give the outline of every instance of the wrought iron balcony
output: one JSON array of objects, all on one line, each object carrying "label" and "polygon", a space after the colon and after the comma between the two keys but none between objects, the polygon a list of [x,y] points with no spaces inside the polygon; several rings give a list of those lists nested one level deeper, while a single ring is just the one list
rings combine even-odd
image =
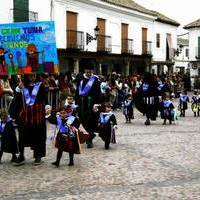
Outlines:
[{"label": "wrought iron balcony", "polygon": [[133,54],[134,53],[133,48],[134,47],[133,44],[133,39],[122,39],[122,43],[121,52],[123,54]]},{"label": "wrought iron balcony", "polygon": [[67,30],[67,47],[68,49],[72,49],[83,50],[84,48],[84,33],[80,31],[71,30]]},{"label": "wrought iron balcony", "polygon": [[27,10],[19,9],[10,9],[11,17],[12,20],[13,18],[13,22],[17,22],[32,21],[38,21],[38,13],[36,12],[31,11]]},{"label": "wrought iron balcony", "polygon": [[112,40],[111,36],[102,35],[98,35],[97,38],[97,51],[100,52],[111,52],[112,50]]},{"label": "wrought iron balcony", "polygon": [[142,54],[145,54],[152,55],[152,42],[150,41],[143,41],[142,44]]}]

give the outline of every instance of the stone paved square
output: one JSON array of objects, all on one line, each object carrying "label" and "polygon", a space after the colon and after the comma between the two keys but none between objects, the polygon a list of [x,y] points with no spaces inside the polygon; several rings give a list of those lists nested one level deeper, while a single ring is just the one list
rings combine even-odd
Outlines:
[{"label": "stone paved square", "polygon": [[55,160],[56,154],[56,150],[51,143],[50,138],[53,134],[55,127],[49,126],[47,145],[47,155],[42,166],[33,166],[32,152],[27,147],[26,152],[26,162],[25,166],[15,167],[9,162],[11,156],[7,154],[3,157],[3,163],[0,167],[0,199],[3,200],[56,200],[84,200],[88,199],[103,200],[122,200],[120,199],[129,200],[165,200],[169,199],[178,200],[200,200],[200,127],[199,118],[194,118],[192,112],[188,110],[185,118],[180,118],[175,124],[163,126],[160,119],[154,122],[148,127],[144,125],[144,117],[135,110],[135,118],[131,124],[126,124],[121,112],[116,113],[118,119],[117,144],[111,146],[109,151],[104,150],[104,143],[96,136],[93,149],[86,149],[86,145],[82,145],[82,155],[75,155],[75,167],[67,167],[68,159],[68,153],[64,154],[62,159],[60,168],[54,168],[50,163]]}]

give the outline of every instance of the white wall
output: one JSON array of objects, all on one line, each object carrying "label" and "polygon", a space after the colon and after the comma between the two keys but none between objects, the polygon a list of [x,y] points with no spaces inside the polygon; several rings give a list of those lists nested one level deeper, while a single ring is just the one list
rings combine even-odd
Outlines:
[{"label": "white wall", "polygon": [[178,72],[180,71],[180,67],[183,67],[185,72],[187,71],[185,70],[189,68],[189,57],[190,56],[186,57],[186,49],[189,49],[189,46],[183,46],[181,53],[177,56],[175,58],[174,72]]},{"label": "white wall", "polygon": [[[189,29],[189,60],[192,61],[199,61],[196,59],[198,44],[198,37],[200,37],[200,28],[197,28],[193,29]],[[198,68],[200,68],[200,62],[198,62],[197,65],[197,69],[192,69],[192,64],[190,64],[190,70],[191,80],[194,81],[194,79],[193,77],[200,75],[198,73]]]},{"label": "white wall", "polygon": [[50,10],[51,0],[29,0],[29,11],[37,12],[38,14],[38,21],[49,21],[50,19]]},{"label": "white wall", "polygon": [[[57,40],[58,48],[66,48],[66,11],[78,12],[78,18],[77,27],[78,31],[88,32],[90,34],[94,36],[94,29],[97,24],[97,18],[102,18],[106,20],[106,35],[112,36],[112,53],[121,53],[121,23],[125,23],[129,24],[129,39],[134,39],[134,54],[141,54],[142,50],[142,27],[148,28],[148,40],[152,42],[153,33],[152,35],[153,29],[153,19],[150,17],[149,19],[141,14],[140,18],[132,13],[128,14],[120,13],[120,7],[117,13],[112,9],[108,9],[110,7],[96,6],[82,2],[69,0],[64,4],[61,2],[56,2],[55,11],[55,19],[57,23]],[[92,51],[96,51],[97,46],[95,41],[93,41],[86,46],[86,40],[85,43],[85,50]]]},{"label": "white wall", "polygon": [[[171,34],[172,40],[172,44],[175,49],[177,48],[177,31],[178,27],[162,23],[155,21],[154,27],[153,44],[153,60],[156,61],[165,61],[166,59],[166,42],[167,34]],[[156,45],[156,35],[157,33],[160,34],[160,48],[157,48]]]},{"label": "white wall", "polygon": [[0,24],[9,23],[13,22],[12,15],[13,17],[12,12],[10,9],[13,9],[13,0],[0,0]]},{"label": "white wall", "polygon": [[190,29],[189,32],[189,45],[190,51],[189,55],[190,61],[194,61],[196,60],[195,55],[196,57],[196,49],[198,46],[198,37],[200,37],[200,28],[196,29]]}]

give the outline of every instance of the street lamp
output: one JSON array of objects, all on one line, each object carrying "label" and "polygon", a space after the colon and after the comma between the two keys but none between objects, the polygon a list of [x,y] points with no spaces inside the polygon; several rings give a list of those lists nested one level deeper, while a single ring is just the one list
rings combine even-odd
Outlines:
[{"label": "street lamp", "polygon": [[181,43],[177,49],[176,49],[175,53],[178,57],[181,52],[182,54],[183,45]]},{"label": "street lamp", "polygon": [[95,37],[94,37],[91,35],[87,33],[86,34],[86,40],[87,46],[91,41],[96,40],[97,40],[97,38],[99,34],[100,29],[99,28],[97,25],[94,29],[94,33]]}]

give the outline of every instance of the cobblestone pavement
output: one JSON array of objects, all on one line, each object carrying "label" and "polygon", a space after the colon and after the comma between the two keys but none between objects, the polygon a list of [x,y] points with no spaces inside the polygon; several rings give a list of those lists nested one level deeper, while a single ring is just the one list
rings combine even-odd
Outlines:
[{"label": "cobblestone pavement", "polygon": [[68,154],[64,154],[62,160],[60,168],[54,168],[50,163],[55,160],[56,150],[51,144],[50,139],[53,133],[52,129],[48,132],[47,149],[47,155],[42,165],[36,166],[31,165],[33,161],[31,152],[27,147],[26,152],[26,165],[18,167],[12,166],[10,162],[10,155],[6,154],[3,158],[3,163],[0,167],[0,199],[3,200],[39,200],[80,200],[119,200],[123,199],[128,200],[163,200],[167,199],[176,200],[200,200],[200,118],[193,118],[191,111],[187,111],[185,118],[180,118],[176,124],[162,126],[162,120],[159,119],[150,126],[146,127],[144,124],[144,118],[140,113],[136,112],[135,120],[130,124],[125,124],[124,119],[121,113],[116,113],[118,120],[117,144],[111,146],[110,150],[106,151],[100,138],[96,137],[93,149],[86,149],[83,144],[83,154],[75,156],[75,166],[71,167],[67,166],[68,160]]}]

